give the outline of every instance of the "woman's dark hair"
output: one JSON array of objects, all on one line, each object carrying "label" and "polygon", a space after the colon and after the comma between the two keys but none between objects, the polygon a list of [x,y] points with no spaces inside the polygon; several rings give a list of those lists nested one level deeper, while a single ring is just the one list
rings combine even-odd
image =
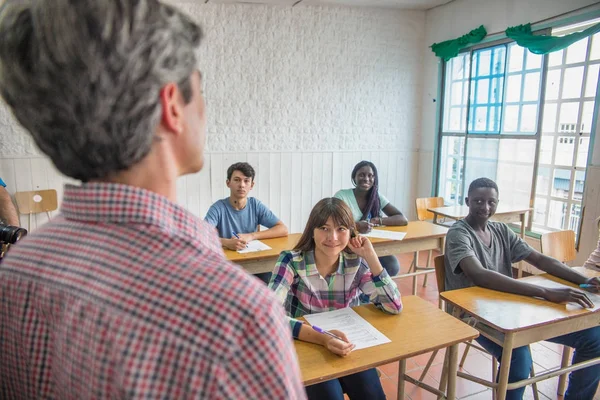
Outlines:
[{"label": "woman's dark hair", "polygon": [[317,203],[312,209],[306,226],[302,235],[294,249],[296,251],[306,252],[314,250],[315,246],[313,235],[313,230],[326,224],[327,220],[331,217],[336,225],[346,227],[351,233],[355,233],[356,227],[351,210],[345,202],[337,198],[324,198]]},{"label": "woman's dark hair", "polygon": [[378,191],[378,174],[377,169],[372,162],[364,160],[356,164],[352,172],[351,178],[352,182],[355,187],[357,186],[355,178],[358,170],[368,165],[373,171],[374,177],[374,181],[373,185],[369,191],[367,195],[367,203],[365,208],[363,212],[362,220],[368,219],[369,213],[372,219],[380,215],[380,203]]}]

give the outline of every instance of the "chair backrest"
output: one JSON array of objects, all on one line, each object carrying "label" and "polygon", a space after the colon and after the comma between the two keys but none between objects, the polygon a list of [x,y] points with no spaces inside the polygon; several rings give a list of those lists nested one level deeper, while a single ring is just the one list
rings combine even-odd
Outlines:
[{"label": "chair backrest", "polygon": [[567,230],[563,231],[559,231],[542,234],[541,239],[541,250],[542,254],[552,257],[562,262],[566,262],[575,260],[577,256],[575,246],[575,233],[571,230]]},{"label": "chair backrest", "polygon": [[438,288],[438,292],[442,293],[441,292],[445,291],[445,268],[444,255],[439,255],[441,256],[436,256],[434,259],[435,270],[436,274],[436,279]]},{"label": "chair backrest", "polygon": [[15,197],[19,213],[24,215],[53,211],[58,208],[57,193],[53,188],[48,190],[17,192],[15,193]]},{"label": "chair backrest", "polygon": [[428,208],[444,207],[444,201],[443,197],[431,197],[429,198],[417,198],[416,201],[417,218],[421,221],[433,219],[433,213],[427,211]]}]

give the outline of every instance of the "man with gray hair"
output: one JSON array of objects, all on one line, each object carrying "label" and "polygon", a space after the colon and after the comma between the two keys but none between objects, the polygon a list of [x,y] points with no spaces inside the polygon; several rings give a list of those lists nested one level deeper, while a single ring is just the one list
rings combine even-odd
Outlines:
[{"label": "man with gray hair", "polygon": [[208,398],[215,399],[291,399],[305,398],[290,332],[280,305],[266,287],[226,260],[214,229],[176,204],[176,177],[202,169],[206,118],[200,73],[196,69],[195,51],[201,41],[201,28],[174,8],[152,0],[8,0],[0,11],[0,93],[18,120],[62,173],[82,181],[80,186],[66,185],[60,215],[27,237],[9,253],[0,270],[0,399]]}]

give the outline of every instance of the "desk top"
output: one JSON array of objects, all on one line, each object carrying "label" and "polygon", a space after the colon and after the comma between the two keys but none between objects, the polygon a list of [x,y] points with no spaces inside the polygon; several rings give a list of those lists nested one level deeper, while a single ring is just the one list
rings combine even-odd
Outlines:
[{"label": "desk top", "polygon": [[402,298],[404,309],[399,315],[386,314],[371,304],[352,308],[360,315],[390,339],[390,343],[355,351],[343,358],[333,354],[322,346],[296,340],[294,341],[303,379],[305,386],[358,372],[380,365],[417,355],[472,339],[478,336],[478,331],[441,310],[434,305],[416,296],[408,296]]},{"label": "desk top", "polygon": [[[270,258],[274,258],[278,257],[281,251],[293,249],[301,236],[300,232],[283,237],[270,239],[263,239],[262,242],[272,248],[270,250],[255,252],[241,254],[232,250],[224,249],[224,253],[228,260],[238,263],[245,261],[253,261]],[[386,230],[401,232],[408,232],[402,241],[404,242],[414,240],[436,238],[444,237],[447,234],[448,228],[431,223],[427,221],[410,221],[407,226],[389,226],[375,228]],[[369,238],[374,245],[385,243],[393,242],[393,240],[376,238]]]},{"label": "desk top", "polygon": [[[590,310],[581,308],[569,307],[565,304],[557,304],[542,299],[506,293],[475,286],[468,288],[443,292],[439,295],[447,302],[458,307],[499,331],[504,333],[524,330],[560,321],[576,318],[586,314],[599,312],[600,310]],[[544,282],[552,281],[575,287],[576,285],[553,276],[545,274],[519,279],[525,282],[544,286]],[[588,270],[576,269],[588,276],[598,276],[600,273]]]},{"label": "desk top", "polygon": [[[465,205],[452,205],[454,206],[449,206],[433,208],[428,208],[428,211],[435,213],[443,217],[446,217],[454,219],[461,219],[467,216],[469,212],[469,208]],[[527,212],[532,209],[528,207],[516,207],[504,206],[501,202],[496,211],[494,215],[513,214],[521,214]]]}]

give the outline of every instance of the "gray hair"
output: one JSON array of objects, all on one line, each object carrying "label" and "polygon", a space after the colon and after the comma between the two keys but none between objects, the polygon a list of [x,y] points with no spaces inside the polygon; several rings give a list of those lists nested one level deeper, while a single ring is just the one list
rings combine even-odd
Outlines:
[{"label": "gray hair", "polygon": [[177,83],[187,104],[192,95],[190,78],[197,65],[195,53],[202,35],[200,27],[189,18],[172,7],[153,0],[8,0],[0,10],[0,93],[20,123],[31,133],[36,144],[65,175],[84,181],[108,177],[112,173],[127,169],[149,154],[161,116],[160,89],[170,82]]}]

